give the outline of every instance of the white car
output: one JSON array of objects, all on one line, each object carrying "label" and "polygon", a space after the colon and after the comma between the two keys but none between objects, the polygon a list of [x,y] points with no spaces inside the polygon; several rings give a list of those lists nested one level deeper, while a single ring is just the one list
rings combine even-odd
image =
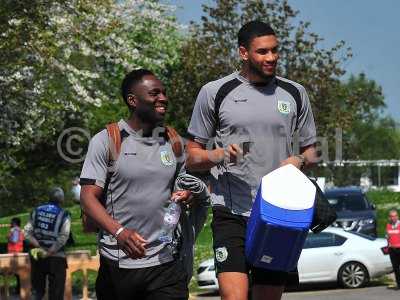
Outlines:
[{"label": "white car", "polygon": [[[379,238],[375,238],[357,233],[345,231],[343,229],[330,227],[318,234],[309,233],[306,240],[303,250],[298,263],[299,278],[300,283],[333,282],[337,282],[347,288],[358,288],[364,286],[372,278],[391,273],[393,271],[387,251],[387,243],[385,239]],[[200,289],[218,290],[218,282],[216,278],[213,258],[201,263],[197,271],[197,281]]]}]

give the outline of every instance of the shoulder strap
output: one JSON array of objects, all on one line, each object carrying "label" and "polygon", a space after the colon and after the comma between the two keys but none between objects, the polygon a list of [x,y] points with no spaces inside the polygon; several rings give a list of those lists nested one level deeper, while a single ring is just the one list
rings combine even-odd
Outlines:
[{"label": "shoulder strap", "polygon": [[107,167],[107,174],[101,198],[101,204],[105,207],[106,205],[107,193],[111,178],[115,170],[115,162],[117,161],[121,151],[121,147],[122,141],[121,136],[121,132],[119,128],[118,123],[114,122],[116,123],[111,123],[106,125],[107,132],[109,141],[109,151]]},{"label": "shoulder strap", "polygon": [[[122,140],[121,136],[121,132],[119,128],[118,123],[111,123],[106,125],[109,141],[109,155],[108,170],[106,179],[103,190],[102,201],[103,206],[105,206],[107,192],[112,175],[115,170],[115,163],[120,155],[121,149]],[[183,146],[182,141],[180,136],[174,128],[167,126],[166,131],[168,138],[171,143],[174,154],[179,159],[183,154]]]},{"label": "shoulder strap", "polygon": [[214,109],[216,125],[216,130],[220,129],[220,124],[219,113],[220,107],[223,101],[230,92],[232,91],[242,83],[239,79],[235,78],[223,84],[219,89],[216,94],[214,102]]},{"label": "shoulder strap", "polygon": [[298,89],[292,84],[288,82],[278,79],[276,79],[277,85],[289,93],[294,99],[296,103],[297,116],[296,117],[296,126],[295,130],[299,129],[298,128],[299,123],[299,119],[302,107],[302,102],[300,93]]},{"label": "shoulder strap", "polygon": [[118,123],[111,123],[106,125],[107,133],[108,131],[109,145],[109,162],[113,162],[117,161],[118,158],[121,150],[121,135]]}]

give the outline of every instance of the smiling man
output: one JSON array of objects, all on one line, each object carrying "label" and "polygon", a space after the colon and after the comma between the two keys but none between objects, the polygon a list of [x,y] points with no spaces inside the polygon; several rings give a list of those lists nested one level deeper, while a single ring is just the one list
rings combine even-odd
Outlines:
[{"label": "smiling man", "polygon": [[[284,164],[292,164],[300,169],[312,163],[315,159],[316,130],[309,99],[304,88],[298,83],[276,76],[276,69],[278,61],[278,40],[274,31],[268,24],[258,21],[253,21],[243,25],[238,34],[239,53],[242,61],[241,70],[218,80],[208,83],[200,90],[188,130],[193,139],[187,145],[188,152],[186,167],[192,170],[211,170],[210,178],[213,209],[213,219],[212,226],[216,268],[222,299],[246,300],[249,288],[248,274],[251,275],[253,298],[275,300],[281,298],[285,284],[298,282],[297,274],[258,269],[249,266],[245,259],[244,245],[247,222],[261,178],[268,173]],[[293,147],[297,133],[300,153],[296,155]],[[286,184],[290,189],[290,181]]]},{"label": "smiling man", "polygon": [[130,111],[129,119],[119,121],[116,128],[120,141],[120,152],[115,160],[116,145],[114,136],[108,130],[104,130],[95,135],[90,142],[80,178],[81,190],[81,204],[85,214],[92,218],[100,228],[99,235],[100,268],[96,282],[96,294],[98,300],[139,299],[151,300],[160,299],[188,299],[187,275],[181,261],[176,259],[174,245],[159,239],[162,232],[166,204],[172,197],[185,202],[190,194],[184,190],[172,193],[174,182],[180,168],[177,158],[179,155],[170,136],[171,129],[167,130],[167,134],[162,134],[164,126],[164,118],[167,108],[168,100],[163,83],[149,70],[139,69],[128,73],[123,81],[121,90],[122,96]]}]

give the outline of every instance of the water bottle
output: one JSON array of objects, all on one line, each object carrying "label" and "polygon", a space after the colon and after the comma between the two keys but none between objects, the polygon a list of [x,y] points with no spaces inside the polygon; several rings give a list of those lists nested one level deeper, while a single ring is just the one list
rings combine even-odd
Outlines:
[{"label": "water bottle", "polygon": [[163,221],[163,225],[161,234],[159,238],[160,242],[171,243],[172,241],[172,237],[173,231],[178,223],[181,211],[180,205],[176,202],[172,201],[168,206],[165,213]]}]

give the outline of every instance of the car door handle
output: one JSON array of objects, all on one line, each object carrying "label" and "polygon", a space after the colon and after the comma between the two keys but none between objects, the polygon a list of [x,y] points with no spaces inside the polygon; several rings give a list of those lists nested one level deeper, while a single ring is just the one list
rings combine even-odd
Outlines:
[{"label": "car door handle", "polygon": [[343,252],[334,252],[334,255],[339,256],[343,255]]}]

